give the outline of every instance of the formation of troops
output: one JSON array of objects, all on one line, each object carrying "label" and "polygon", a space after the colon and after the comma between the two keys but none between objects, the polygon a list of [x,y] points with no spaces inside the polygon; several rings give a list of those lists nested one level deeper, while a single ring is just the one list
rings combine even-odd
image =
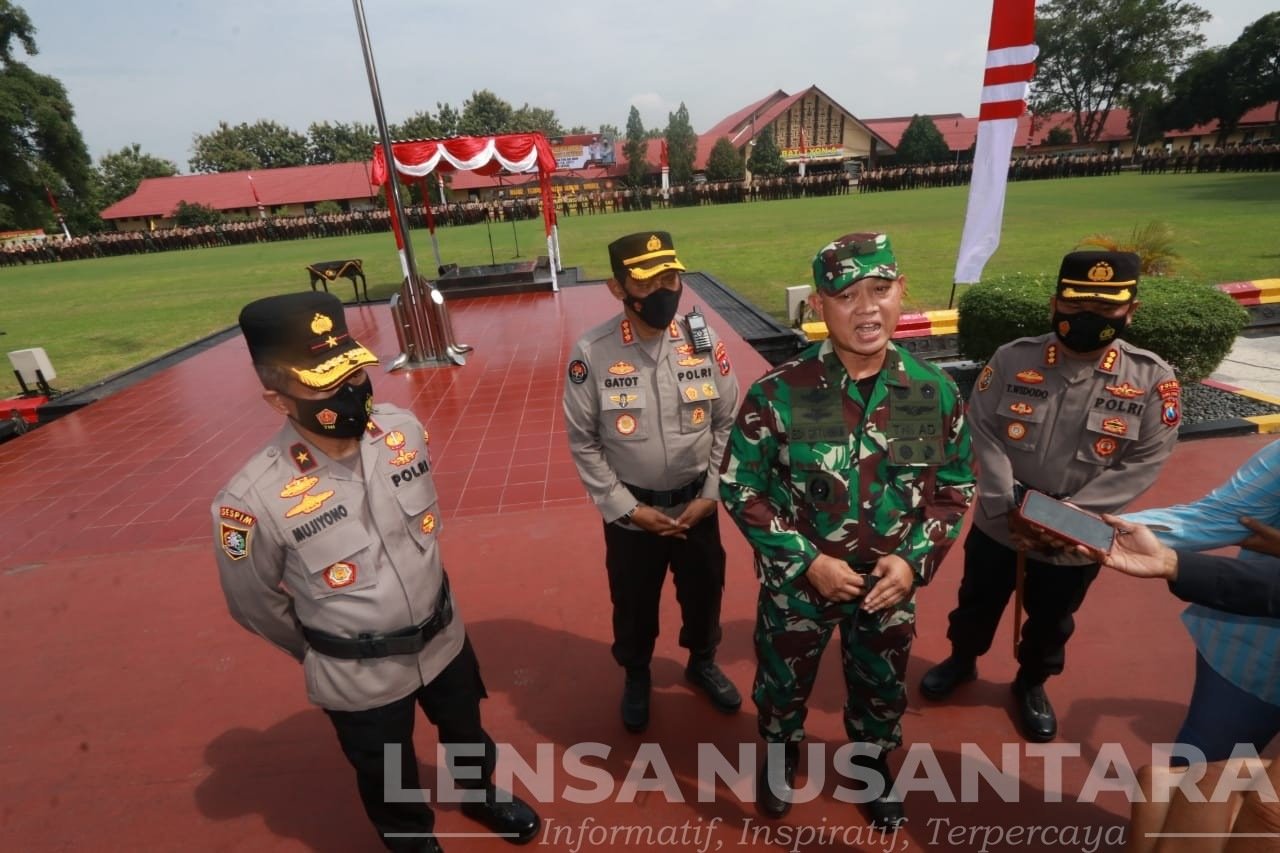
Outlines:
[{"label": "formation of troops", "polygon": [[[560,192],[555,199],[556,211],[561,217],[849,194],[853,185],[861,193],[968,185],[972,176],[971,162],[939,162],[865,169],[855,179],[842,169],[736,181],[704,182],[674,185],[667,193],[656,187]],[[51,236],[41,241],[16,242],[0,246],[0,267],[176,250],[390,231],[390,220],[385,207],[346,212],[225,222],[213,225],[99,233],[72,237]],[[1009,167],[1009,181],[1037,180],[1115,175],[1136,168],[1143,174],[1280,171],[1280,143],[1249,144],[1170,151],[1139,151],[1130,156],[1097,153],[1047,154],[1013,158]],[[542,216],[542,198],[533,195],[430,205],[430,216],[436,226],[454,226],[534,219]],[[427,205],[413,205],[406,210],[414,228],[428,227]]]}]

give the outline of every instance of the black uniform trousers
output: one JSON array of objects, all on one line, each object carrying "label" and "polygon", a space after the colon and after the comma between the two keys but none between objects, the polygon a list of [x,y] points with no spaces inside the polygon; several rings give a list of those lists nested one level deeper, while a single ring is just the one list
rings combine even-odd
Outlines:
[{"label": "black uniform trousers", "polygon": [[696,657],[712,657],[721,638],[720,613],[725,573],[726,555],[721,543],[717,511],[687,531],[685,539],[659,536],[642,530],[629,530],[615,524],[605,523],[606,562],[613,612],[614,641],[611,652],[618,663],[632,672],[649,667],[659,630],[659,609],[662,590],[668,566],[671,570],[682,617],[679,644]]},{"label": "black uniform trousers", "polygon": [[[1100,564],[1060,565],[1043,562],[1027,557],[1024,592],[1024,621],[1018,650],[1019,680],[1026,686],[1042,684],[1048,677],[1062,673],[1065,659],[1065,646],[1075,627],[1073,615],[1081,606],[1088,588],[1099,572]],[[972,525],[964,544],[965,560],[957,607],[950,613],[948,634],[955,656],[977,658],[989,650],[1004,610],[1016,585],[1016,551],[1003,545]]]},{"label": "black uniform trousers", "polygon": [[[390,851],[411,851],[421,848],[422,837],[387,837],[396,834],[422,835],[433,832],[434,814],[424,801],[416,797],[410,802],[389,802],[384,789],[384,746],[395,744],[400,747],[400,790],[419,789],[418,766],[413,744],[416,703],[438,730],[439,738],[453,764],[459,768],[478,768],[478,778],[456,779],[457,789],[487,789],[496,763],[496,746],[481,726],[479,700],[487,697],[474,652],[468,638],[459,653],[434,680],[402,699],[377,708],[360,711],[325,711],[335,727],[343,752],[356,771],[359,793],[367,814]],[[454,745],[466,745],[470,752],[461,756],[453,752]],[[477,743],[483,746],[483,755],[474,755]],[[477,776],[476,770],[468,769],[463,776]]]}]

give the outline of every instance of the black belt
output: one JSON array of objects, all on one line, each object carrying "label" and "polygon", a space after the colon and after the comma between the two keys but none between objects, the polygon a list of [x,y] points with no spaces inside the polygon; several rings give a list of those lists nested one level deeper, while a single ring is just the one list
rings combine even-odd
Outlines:
[{"label": "black belt", "polygon": [[453,611],[447,576],[442,576],[442,582],[434,613],[421,624],[385,634],[362,633],[354,637],[343,637],[302,626],[303,634],[312,649],[329,657],[348,660],[359,659],[380,658],[397,655],[416,654],[452,622]]},{"label": "black belt", "polygon": [[707,477],[705,471],[694,480],[686,485],[673,490],[659,491],[644,489],[624,482],[623,484],[640,503],[656,507],[670,507],[677,506],[691,500],[700,494]]}]

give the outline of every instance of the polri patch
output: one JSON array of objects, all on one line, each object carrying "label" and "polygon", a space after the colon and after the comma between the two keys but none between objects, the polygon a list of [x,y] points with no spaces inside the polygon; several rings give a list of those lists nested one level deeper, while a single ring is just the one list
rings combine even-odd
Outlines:
[{"label": "polri patch", "polygon": [[987,391],[991,384],[993,375],[993,369],[989,366],[985,366],[980,373],[977,385],[979,392],[983,392]]},{"label": "polri patch", "polygon": [[223,551],[231,560],[236,561],[243,559],[249,554],[250,548],[251,527],[242,527],[222,521],[220,525],[220,544]]},{"label": "polri patch", "polygon": [[1022,440],[1027,435],[1027,428],[1022,422],[1014,421],[1007,425],[1006,434],[1011,440],[1018,441]]},{"label": "polri patch", "polygon": [[575,359],[571,361],[568,367],[568,378],[573,384],[580,385],[584,383],[587,379],[589,374],[589,370],[587,365],[584,361]]},{"label": "polri patch", "polygon": [[331,589],[336,589],[349,586],[355,582],[357,577],[357,564],[341,561],[327,567],[324,571],[323,576],[326,583]]},{"label": "polri patch", "polygon": [[1095,452],[1102,457],[1108,457],[1115,453],[1118,446],[1114,438],[1106,437],[1100,437],[1094,443],[1093,447]]}]

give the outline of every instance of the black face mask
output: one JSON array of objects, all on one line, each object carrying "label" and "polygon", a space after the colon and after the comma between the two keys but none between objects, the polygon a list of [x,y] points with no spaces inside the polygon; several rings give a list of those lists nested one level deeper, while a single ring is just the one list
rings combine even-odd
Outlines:
[{"label": "black face mask", "polygon": [[639,316],[644,323],[653,329],[664,329],[671,323],[677,313],[678,305],[683,289],[683,284],[675,290],[659,288],[644,298],[633,297],[628,293],[628,304]]},{"label": "black face mask", "polygon": [[1093,352],[1114,342],[1123,332],[1127,326],[1127,318],[1110,318],[1093,312],[1083,311],[1072,315],[1055,310],[1052,322],[1057,336],[1063,345],[1076,352],[1085,353]]},{"label": "black face mask", "polygon": [[329,397],[320,399],[302,399],[285,394],[296,403],[298,413],[296,423],[305,430],[320,435],[341,438],[355,438],[364,434],[372,407],[372,382],[367,376],[365,381],[359,385],[344,384]]}]

